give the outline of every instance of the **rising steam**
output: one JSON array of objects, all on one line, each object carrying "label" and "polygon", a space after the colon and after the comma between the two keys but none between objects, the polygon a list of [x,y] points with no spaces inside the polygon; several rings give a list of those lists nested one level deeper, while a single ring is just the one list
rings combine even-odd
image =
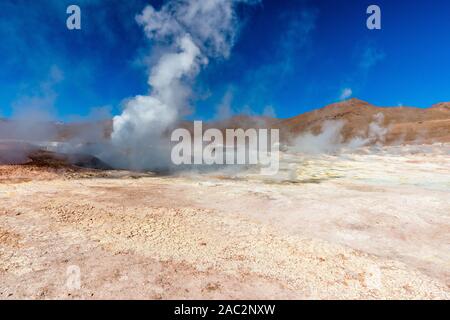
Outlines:
[{"label": "rising steam", "polygon": [[213,58],[227,58],[233,45],[237,27],[237,22],[234,8],[237,2],[250,2],[243,0],[184,0],[180,1],[170,1],[158,11],[149,5],[143,11],[135,20],[143,27],[148,38],[161,47],[160,53],[151,69],[148,80],[149,94],[137,96],[128,101],[122,114],[113,118],[112,143],[121,151],[124,162],[120,165],[135,169],[143,169],[158,168],[167,165],[170,145],[167,139],[166,130],[174,126],[183,114],[190,103],[192,82],[204,66]]},{"label": "rising steam", "polygon": [[310,154],[335,153],[345,150],[347,151],[370,145],[382,145],[385,141],[389,129],[383,126],[384,118],[383,113],[378,113],[373,116],[373,120],[368,126],[366,134],[362,134],[353,138],[346,142],[342,133],[346,123],[344,120],[332,120],[324,121],[320,133],[315,135],[311,132],[306,132],[295,138],[290,149],[295,152]]}]

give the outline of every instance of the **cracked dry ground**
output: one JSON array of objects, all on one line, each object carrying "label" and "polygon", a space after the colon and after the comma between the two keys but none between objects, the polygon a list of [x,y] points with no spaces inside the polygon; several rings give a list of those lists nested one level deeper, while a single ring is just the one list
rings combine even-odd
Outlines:
[{"label": "cracked dry ground", "polygon": [[[245,181],[227,181],[205,178],[203,183],[187,177],[148,177],[79,175],[73,174],[69,177],[61,173],[39,174],[16,168],[23,176],[30,175],[30,179],[5,180],[0,183],[0,299],[35,298],[91,299],[120,298],[167,299],[180,298],[252,298],[259,299],[282,298],[336,298],[341,299],[388,298],[449,298],[448,255],[434,263],[419,255],[414,259],[402,258],[401,252],[388,252],[383,244],[355,246],[343,239],[321,236],[330,233],[324,230],[313,237],[315,227],[314,220],[299,222],[310,234],[287,228],[294,220],[277,219],[273,214],[290,216],[307,204],[311,209],[312,194],[318,192],[318,184],[305,184],[300,195],[296,185],[262,186],[259,182]],[[66,286],[68,266],[79,266],[81,273],[81,289],[71,289]],[[341,233],[345,233],[345,226],[326,220],[322,228],[342,228]],[[355,187],[345,189],[354,195],[356,201],[360,191]],[[320,186],[331,190],[338,187],[330,183]],[[284,197],[290,197],[292,201],[284,201]],[[342,206],[337,199],[336,207]]]}]

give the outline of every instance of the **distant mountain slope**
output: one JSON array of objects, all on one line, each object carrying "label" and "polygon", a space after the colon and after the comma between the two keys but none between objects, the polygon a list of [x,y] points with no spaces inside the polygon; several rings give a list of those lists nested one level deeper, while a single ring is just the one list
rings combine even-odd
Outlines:
[{"label": "distant mountain slope", "polygon": [[[227,120],[212,122],[203,127],[230,128],[279,128],[282,140],[287,141],[291,140],[303,133],[310,132],[314,134],[319,134],[327,123],[339,121],[342,125],[341,133],[345,142],[357,137],[367,137],[371,126],[378,125],[384,132],[383,142],[387,144],[400,143],[419,143],[450,142],[450,103],[443,103],[437,104],[430,108],[398,107],[378,107],[358,99],[351,99],[346,101],[335,103],[322,108],[287,119],[280,119],[265,117],[237,116]],[[183,126],[192,129],[192,123]]]},{"label": "distant mountain slope", "polygon": [[[281,119],[259,116],[238,115],[226,120],[208,122],[203,124],[203,128],[218,128],[223,130],[227,128],[279,128],[282,140],[287,141],[294,138],[300,134],[307,132],[317,134],[321,132],[323,125],[333,121],[340,121],[343,127],[341,133],[345,142],[356,137],[367,137],[370,126],[375,123],[386,130],[383,142],[387,144],[398,143],[419,143],[450,142],[450,103],[440,103],[425,109],[410,107],[379,107],[358,99],[351,99],[346,101],[335,103],[316,110],[286,119]],[[17,139],[28,140],[32,138],[38,139],[42,136],[49,136],[48,140],[57,141],[67,141],[75,138],[79,141],[92,142],[110,138],[112,130],[112,121],[73,123],[66,124],[60,123],[43,123],[44,130],[34,123],[31,129],[23,125],[18,126],[14,121],[0,119],[0,139]],[[182,121],[175,126],[182,127],[192,130],[193,123],[188,121]],[[171,132],[170,128],[167,133]]]},{"label": "distant mountain slope", "polygon": [[363,136],[367,134],[370,125],[376,121],[383,127],[387,129],[386,138],[386,143],[390,144],[394,142],[404,142],[408,143],[417,141],[422,143],[439,142],[450,142],[450,103],[444,103],[438,104],[430,108],[423,109],[411,107],[376,107],[364,101],[356,99],[349,100],[332,104],[320,109],[316,110],[294,117],[280,121],[276,126],[279,127],[285,137],[291,137],[307,131],[315,133],[319,133],[325,121],[335,121],[340,120],[344,122],[342,133],[344,140],[348,140],[357,136]]}]

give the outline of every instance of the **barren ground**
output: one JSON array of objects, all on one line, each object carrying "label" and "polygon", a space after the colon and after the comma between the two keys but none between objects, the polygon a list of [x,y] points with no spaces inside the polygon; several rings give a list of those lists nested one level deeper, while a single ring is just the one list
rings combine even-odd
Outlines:
[{"label": "barren ground", "polygon": [[[409,299],[450,298],[450,146],[441,144],[429,147],[401,147],[333,156],[308,156],[284,154],[280,174],[275,177],[263,177],[251,171],[201,174],[187,173],[169,176],[157,176],[115,171],[68,171],[28,166],[0,166],[0,299],[32,298],[78,298],[89,299],[122,298],[167,299],[182,298],[237,298],[268,299],[272,298],[383,299],[405,298]],[[67,287],[67,269],[75,265],[81,270],[81,288]]]}]

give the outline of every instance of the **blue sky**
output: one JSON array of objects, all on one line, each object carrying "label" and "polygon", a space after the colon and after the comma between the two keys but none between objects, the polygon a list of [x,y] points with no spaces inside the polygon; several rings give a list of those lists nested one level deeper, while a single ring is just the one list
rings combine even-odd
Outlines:
[{"label": "blue sky", "polygon": [[[239,36],[229,58],[212,61],[200,74],[194,85],[194,112],[189,118],[206,119],[214,117],[222,105],[227,105],[236,113],[245,111],[259,114],[273,112],[280,117],[293,116],[339,100],[344,92],[377,105],[390,106],[402,105],[428,107],[435,103],[450,100],[450,0],[425,1],[367,0],[262,0],[260,4],[239,7],[238,13],[241,21]],[[1,0],[0,5],[0,116],[26,115],[32,107],[66,122],[119,113],[125,99],[148,92],[147,79],[148,68],[146,58],[153,49],[134,17],[149,3],[158,8],[163,1],[127,0],[70,0]],[[78,4],[82,11],[82,31],[68,31],[65,25],[66,7],[71,4]],[[371,31],[366,28],[366,8],[371,4],[380,5],[382,13],[382,30]]]}]

